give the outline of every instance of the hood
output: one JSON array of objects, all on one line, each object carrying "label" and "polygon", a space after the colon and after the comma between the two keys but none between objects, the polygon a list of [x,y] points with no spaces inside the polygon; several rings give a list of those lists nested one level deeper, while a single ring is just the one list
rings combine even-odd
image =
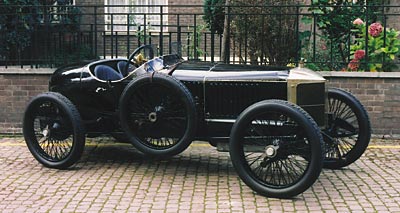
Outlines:
[{"label": "hood", "polygon": [[197,62],[189,61],[181,64],[177,67],[173,74],[173,76],[181,80],[194,81],[261,81],[265,80],[270,81],[279,81],[286,80],[289,75],[289,69],[286,67],[262,66],[244,65],[234,65],[219,63],[201,62]]}]

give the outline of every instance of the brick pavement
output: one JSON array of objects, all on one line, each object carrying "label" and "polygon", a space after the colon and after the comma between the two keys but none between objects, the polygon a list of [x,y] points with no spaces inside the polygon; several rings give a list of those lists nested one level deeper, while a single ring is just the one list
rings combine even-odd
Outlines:
[{"label": "brick pavement", "polygon": [[267,198],[253,193],[238,177],[231,164],[228,153],[217,152],[213,147],[203,143],[196,143],[183,153],[168,160],[151,160],[141,155],[129,145],[110,143],[105,138],[101,144],[93,140],[86,146],[86,150],[81,160],[69,170],[48,169],[40,165],[32,156],[21,138],[0,138],[0,211],[6,212],[154,212],[311,212],[400,212],[400,141],[374,141],[361,159],[344,170],[324,170],[319,179],[309,190],[293,199],[285,200]]}]

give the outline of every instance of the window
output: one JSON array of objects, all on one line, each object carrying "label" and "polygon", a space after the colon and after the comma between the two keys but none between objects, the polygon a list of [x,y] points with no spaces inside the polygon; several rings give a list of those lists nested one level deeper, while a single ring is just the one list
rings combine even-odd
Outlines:
[{"label": "window", "polygon": [[62,24],[71,23],[75,20],[79,19],[79,17],[75,17],[73,16],[78,16],[80,13],[79,9],[75,7],[67,7],[70,6],[75,5],[75,0],[54,0],[50,1],[47,1],[46,7],[42,7],[46,9],[41,16],[41,23]]},{"label": "window", "polygon": [[[163,26],[163,31],[167,31],[168,19],[168,7],[165,6],[168,5],[168,0],[105,0],[105,24],[106,22],[105,31],[126,31],[129,23],[129,31],[143,30],[145,24],[148,31],[160,31]],[[166,15],[161,15],[161,7],[162,8],[162,13]]]}]

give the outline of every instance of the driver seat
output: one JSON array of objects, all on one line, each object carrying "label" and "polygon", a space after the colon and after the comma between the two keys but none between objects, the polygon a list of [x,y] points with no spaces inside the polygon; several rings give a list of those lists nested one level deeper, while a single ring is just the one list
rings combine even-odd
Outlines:
[{"label": "driver seat", "polygon": [[117,70],[109,66],[105,65],[98,65],[95,67],[94,74],[98,79],[109,81],[109,80],[113,81],[115,80],[119,80],[125,77],[135,68],[133,65],[129,65],[129,66],[128,70],[124,69],[127,67],[125,67],[128,62],[126,61],[121,61],[117,63]]},{"label": "driver seat", "polygon": [[98,78],[102,80],[109,81],[119,80],[123,78],[123,75],[109,66],[105,65],[97,65],[94,70],[94,75]]},{"label": "driver seat", "polygon": [[124,61],[121,61],[117,63],[117,66],[118,70],[122,75],[124,77],[128,75],[130,70],[131,70],[131,66],[130,65],[127,71],[125,68],[125,67],[128,62]]}]

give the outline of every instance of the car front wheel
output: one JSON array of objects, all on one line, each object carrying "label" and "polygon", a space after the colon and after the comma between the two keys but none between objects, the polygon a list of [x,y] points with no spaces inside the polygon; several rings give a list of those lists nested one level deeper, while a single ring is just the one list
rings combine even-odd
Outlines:
[{"label": "car front wheel", "polygon": [[311,186],[318,178],[322,168],[323,156],[322,147],[323,141],[318,127],[314,120],[303,110],[299,107],[286,101],[278,100],[267,100],[252,105],[242,112],[237,119],[231,130],[229,146],[231,159],[234,167],[242,180],[251,188],[255,191],[268,197],[285,198],[289,198],[297,195],[303,192]]}]

